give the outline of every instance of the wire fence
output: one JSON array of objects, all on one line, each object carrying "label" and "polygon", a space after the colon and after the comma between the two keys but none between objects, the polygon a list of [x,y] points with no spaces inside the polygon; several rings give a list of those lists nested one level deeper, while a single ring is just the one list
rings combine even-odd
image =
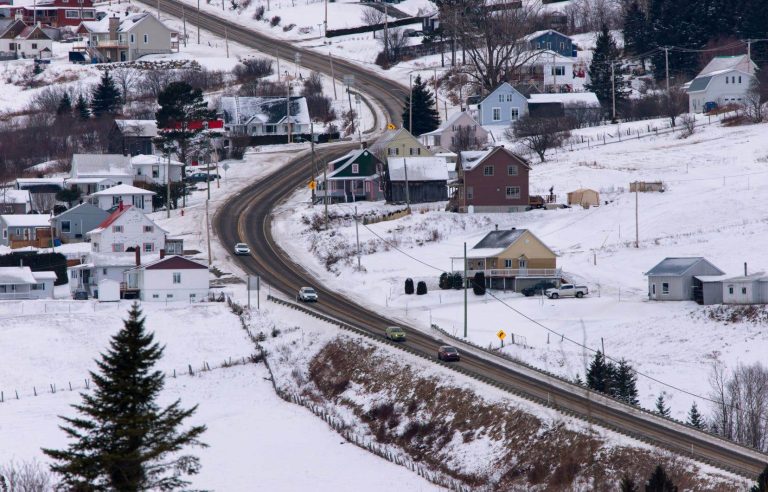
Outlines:
[{"label": "wire fence", "polygon": [[186,308],[198,308],[205,309],[220,306],[224,299],[220,301],[191,302],[187,300],[176,301],[144,302],[138,300],[124,300],[109,302],[95,302],[71,300],[58,300],[42,301],[38,300],[10,301],[0,301],[0,316],[26,316],[46,314],[71,314],[127,311],[134,302],[142,306],[157,306]]}]

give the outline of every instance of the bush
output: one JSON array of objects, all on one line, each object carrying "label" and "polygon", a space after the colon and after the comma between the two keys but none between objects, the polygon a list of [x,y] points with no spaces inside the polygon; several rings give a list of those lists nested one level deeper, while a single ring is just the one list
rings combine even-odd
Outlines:
[{"label": "bush", "polygon": [[280,24],[281,18],[280,16],[273,16],[270,21],[270,26],[273,27],[274,27]]},{"label": "bush", "polygon": [[410,295],[414,294],[414,284],[413,279],[409,278],[408,277],[405,281],[405,293],[406,295]]},{"label": "bush", "polygon": [[272,60],[265,58],[250,58],[244,60],[233,69],[233,73],[239,82],[249,81],[266,77],[274,73],[272,66]]},{"label": "bush", "polygon": [[472,285],[474,294],[480,296],[485,295],[486,291],[486,288],[484,272],[477,272],[474,277]]},{"label": "bush", "polygon": [[253,17],[254,19],[259,21],[262,20],[264,16],[265,8],[262,4],[260,6],[256,8]]},{"label": "bush", "polygon": [[440,275],[439,280],[439,288],[444,290],[452,288],[451,287],[451,276],[446,272],[444,272]]},{"label": "bush", "polygon": [[427,293],[427,286],[425,282],[423,281],[419,281],[417,285],[416,295],[426,295]]},{"label": "bush", "polygon": [[464,280],[462,274],[458,272],[454,272],[451,279],[451,284],[452,288],[456,290],[460,290],[464,287],[463,282],[464,284]]},{"label": "bush", "polygon": [[292,30],[296,25],[297,24],[292,23],[290,24],[282,27],[284,32],[288,32]]}]

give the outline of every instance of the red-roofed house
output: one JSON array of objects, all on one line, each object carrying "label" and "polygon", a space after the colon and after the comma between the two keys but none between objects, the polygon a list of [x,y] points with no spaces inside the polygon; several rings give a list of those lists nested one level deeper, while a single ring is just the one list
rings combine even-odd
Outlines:
[{"label": "red-roofed house", "polygon": [[121,205],[95,229],[87,233],[92,245],[92,252],[124,252],[130,248],[140,247],[142,253],[154,253],[164,249],[167,231],[159,227],[138,208],[128,205]]},{"label": "red-roofed house", "polygon": [[139,298],[143,301],[178,301],[193,302],[206,300],[209,288],[209,276],[208,267],[195,261],[179,256],[169,256],[132,269],[125,272],[125,284],[128,289],[136,289],[139,293]]}]

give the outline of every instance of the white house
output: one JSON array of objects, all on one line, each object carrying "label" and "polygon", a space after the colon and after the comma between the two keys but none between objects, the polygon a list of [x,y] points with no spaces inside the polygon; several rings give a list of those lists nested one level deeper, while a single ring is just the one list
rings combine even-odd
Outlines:
[{"label": "white house", "polygon": [[152,197],[155,193],[144,189],[125,184],[120,184],[91,194],[89,197],[89,202],[104,210],[109,210],[120,204],[129,205],[146,213],[150,213],[153,211],[152,202]]},{"label": "white house", "polygon": [[15,20],[5,27],[4,29],[0,28],[0,52],[13,53],[18,57],[23,58],[50,58],[52,53],[53,40],[42,28],[39,22],[35,25],[27,25],[21,20]]},{"label": "white house", "polygon": [[133,171],[131,167],[130,158],[121,154],[74,154],[71,161],[71,168],[70,177],[66,181],[67,186],[79,188],[82,193],[87,195],[121,184],[133,185]]},{"label": "white house", "polygon": [[272,135],[288,135],[290,125],[290,134],[308,134],[310,130],[310,117],[305,97],[286,97],[274,96],[252,97],[226,96],[221,98],[221,110],[223,114],[225,130],[232,135],[247,135],[251,136]]},{"label": "white house", "polygon": [[129,249],[138,247],[142,253],[157,253],[165,248],[165,239],[167,232],[158,226],[143,213],[141,209],[131,206],[119,206],[116,210],[95,229],[85,234],[90,238],[92,251],[96,253],[105,253],[110,252],[121,253]]},{"label": "white house", "polygon": [[80,264],[68,268],[70,290],[73,294],[76,290],[86,290],[90,296],[100,298],[99,291],[99,286],[106,280],[118,283],[123,291],[124,272],[141,264],[142,258],[146,261],[154,261],[159,258],[159,254],[144,255],[140,252],[135,251],[126,253],[104,253],[92,252],[82,258]]},{"label": "white house", "polygon": [[35,299],[53,298],[54,290],[54,283],[56,279],[56,273],[52,271],[31,272],[30,267],[22,266],[16,267],[0,267],[0,300]]},{"label": "white house", "polygon": [[182,180],[182,173],[183,163],[175,160],[155,155],[147,155],[141,154],[130,158],[131,166],[134,172],[134,180],[137,181],[159,184],[167,184],[166,176],[170,168],[170,178],[171,182],[178,182]]},{"label": "white house", "polygon": [[0,192],[0,214],[28,214],[32,209],[32,202],[29,190],[22,190],[3,188]]},{"label": "white house", "polygon": [[756,69],[755,63],[745,55],[736,56],[720,56],[713,58],[697,76],[687,84],[686,91],[689,97],[689,112],[700,113],[711,110],[718,106],[733,105],[743,106],[746,102],[746,98]]},{"label": "white house", "polygon": [[138,289],[141,301],[182,301],[193,302],[205,300],[209,290],[209,276],[208,267],[195,261],[179,256],[169,256],[150,263],[145,264],[125,272],[125,283],[128,289]]}]

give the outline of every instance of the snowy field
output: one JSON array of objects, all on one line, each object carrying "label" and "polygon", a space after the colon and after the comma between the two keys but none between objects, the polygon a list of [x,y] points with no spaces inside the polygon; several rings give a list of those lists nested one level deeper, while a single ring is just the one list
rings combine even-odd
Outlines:
[{"label": "snowy field", "polygon": [[[715,361],[731,367],[764,359],[766,327],[747,323],[726,325],[704,318],[704,308],[692,302],[649,303],[645,273],[666,256],[704,256],[733,277],[740,274],[746,261],[751,272],[768,270],[761,238],[768,230],[760,204],[768,198],[767,125],[726,128],[711,125],[686,140],[667,135],[572,152],[562,152],[543,164],[535,164],[531,176],[531,194],[544,193],[552,186],[562,203],[566,192],[582,187],[598,190],[605,205],[587,210],[575,208],[517,214],[459,215],[430,211],[390,222],[360,227],[363,272],[356,271],[354,221],[350,218],[334,222],[332,234],[310,233],[300,218],[323,212],[319,207],[309,207],[305,190],[299,191],[282,206],[274,226],[282,246],[326,284],[377,310],[427,331],[430,321],[455,334],[463,335],[463,298],[461,292],[437,290],[438,274],[452,269],[451,257],[461,257],[464,241],[470,248],[495,226],[528,228],[559,254],[558,265],[569,279],[590,285],[590,298],[552,301],[499,292],[479,298],[469,292],[469,339],[484,346],[500,344],[495,334],[500,328],[525,340],[529,348],[508,345],[504,350],[518,358],[570,378],[583,375],[591,352],[604,344],[608,356],[628,359],[636,369],[673,387],[640,376],[638,384],[642,405],[648,409],[663,390],[675,416],[683,419],[694,397],[684,391],[705,396],[709,392],[708,375]],[[635,195],[628,192],[630,181],[664,181],[667,192],[639,194],[639,248],[635,249]],[[401,290],[406,277],[427,281],[431,291],[425,297],[405,296]],[[323,264],[331,251],[346,256],[328,271]],[[351,204],[330,206],[332,213],[352,215]],[[358,204],[362,213],[366,207],[381,209],[386,206]]]}]

